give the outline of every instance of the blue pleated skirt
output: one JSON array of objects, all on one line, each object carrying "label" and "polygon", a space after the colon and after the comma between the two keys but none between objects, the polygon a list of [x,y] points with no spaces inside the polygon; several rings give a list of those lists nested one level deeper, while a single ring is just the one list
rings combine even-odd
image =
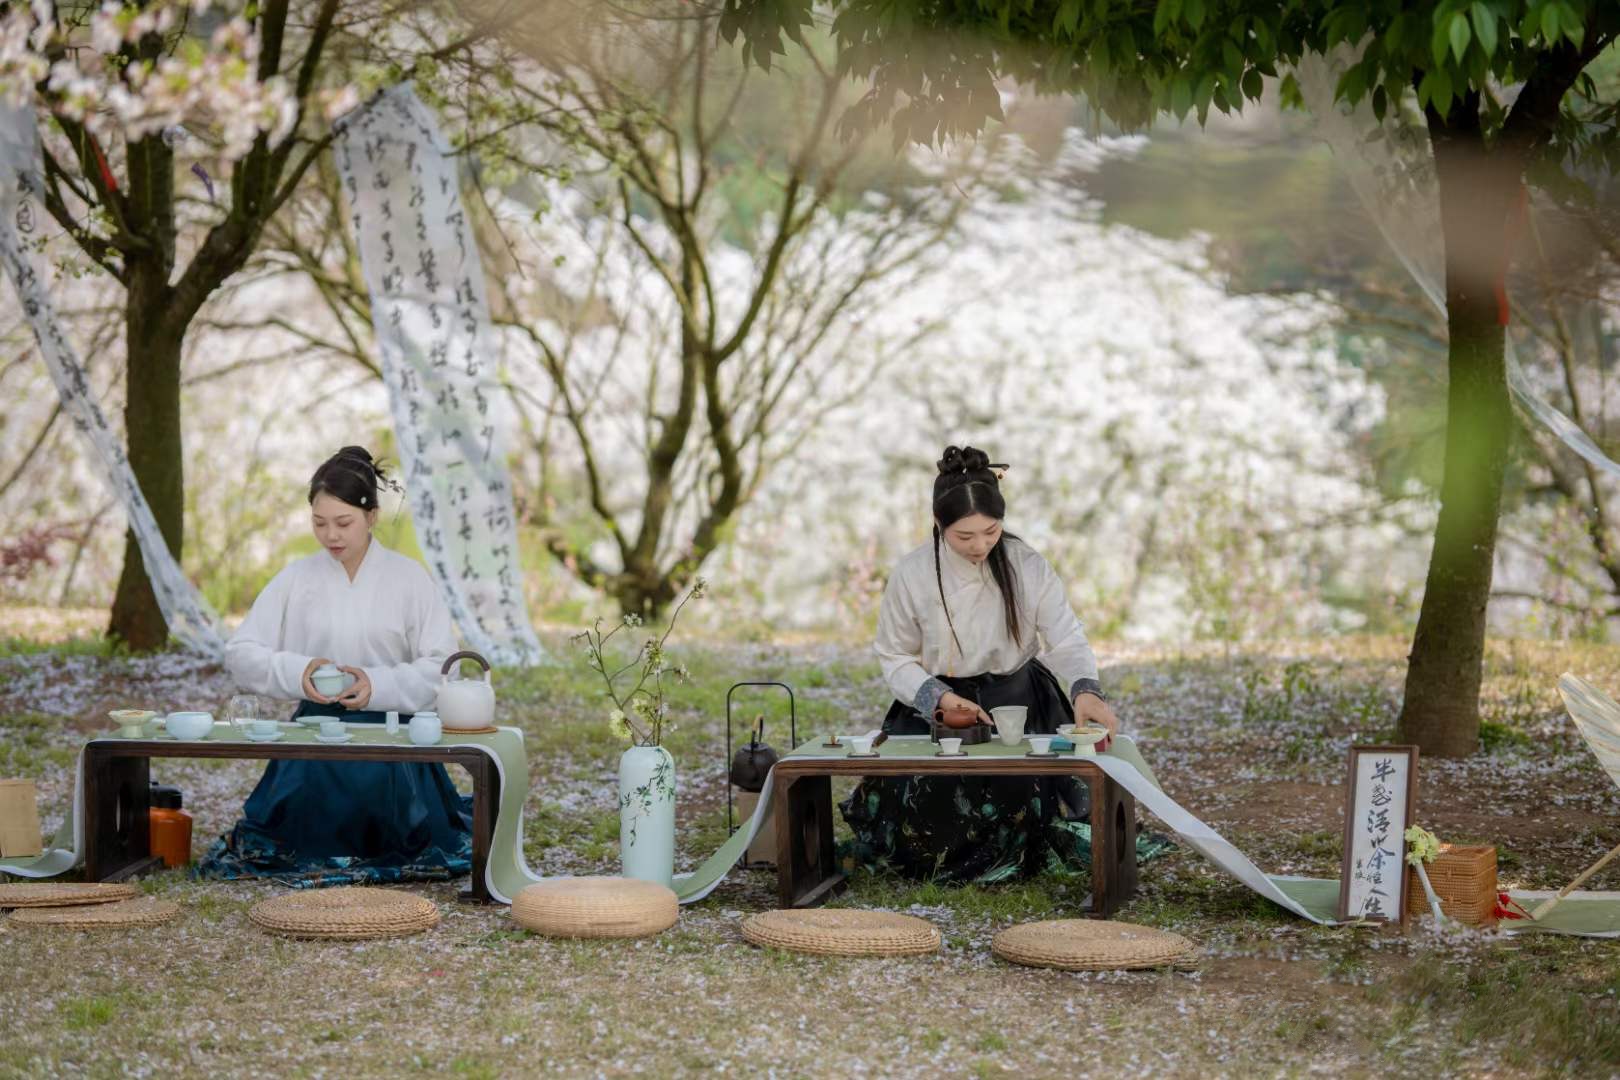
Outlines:
[{"label": "blue pleated skirt", "polygon": [[[266,878],[297,887],[451,879],[470,872],[472,848],[472,799],[458,793],[442,763],[273,760],[243,807],[243,817],[212,845],[195,867],[194,876],[213,879]],[[348,723],[383,723],[383,712],[345,711],[341,717]],[[334,706],[302,701],[293,716],[334,715]]]}]

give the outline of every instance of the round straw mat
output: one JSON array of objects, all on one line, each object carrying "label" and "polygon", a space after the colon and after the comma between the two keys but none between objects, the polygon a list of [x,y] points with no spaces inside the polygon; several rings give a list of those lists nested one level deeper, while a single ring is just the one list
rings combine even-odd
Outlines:
[{"label": "round straw mat", "polygon": [[458,728],[442,727],[442,735],[463,735],[495,733],[499,730],[497,726],[491,725],[475,728]]},{"label": "round straw mat", "polygon": [[992,953],[1008,961],[1022,965],[1073,970],[1102,970],[1133,969],[1163,966],[1188,958],[1194,949],[1193,943],[1180,935],[1128,923],[1085,919],[1069,919],[1035,922],[1011,927],[997,933],[992,940]]},{"label": "round straw mat", "polygon": [[180,908],[174,902],[148,897],[142,897],[107,903],[69,907],[44,907],[19,910],[9,920],[16,925],[48,926],[65,929],[111,929],[149,927],[168,922],[178,914]]},{"label": "round straw mat", "polygon": [[0,908],[19,908],[57,906],[75,906],[106,903],[134,898],[139,894],[134,886],[121,883],[13,883],[0,885]]},{"label": "round straw mat", "polygon": [[743,921],[742,931],[744,938],[754,944],[819,955],[855,957],[922,955],[937,952],[941,943],[939,930],[926,920],[917,917],[886,912],[843,909],[798,909],[769,911],[751,915]]},{"label": "round straw mat", "polygon": [[267,930],[294,937],[322,939],[360,939],[407,935],[429,929],[439,922],[439,910],[431,900],[408,892],[363,886],[348,886],[313,891],[288,893],[257,903],[249,911],[249,919]]},{"label": "round straw mat", "polygon": [[650,936],[669,928],[677,921],[678,901],[674,891],[659,883],[621,877],[572,877],[539,883],[524,888],[512,902],[512,919],[525,928],[550,936],[588,938],[628,938]]}]

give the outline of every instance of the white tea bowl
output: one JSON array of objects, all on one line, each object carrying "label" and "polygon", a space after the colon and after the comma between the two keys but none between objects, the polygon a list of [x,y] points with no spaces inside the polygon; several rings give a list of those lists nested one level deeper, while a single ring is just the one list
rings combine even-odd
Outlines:
[{"label": "white tea bowl", "polygon": [[211,713],[199,711],[183,711],[168,714],[165,720],[165,727],[169,734],[180,740],[199,740],[207,737],[213,731],[214,719]]}]

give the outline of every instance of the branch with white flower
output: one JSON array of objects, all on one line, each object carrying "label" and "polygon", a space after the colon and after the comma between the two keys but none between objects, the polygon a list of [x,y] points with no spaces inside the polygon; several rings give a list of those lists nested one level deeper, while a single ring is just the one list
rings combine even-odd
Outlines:
[{"label": "branch with white flower", "polygon": [[[602,618],[595,619],[592,628],[573,636],[585,646],[587,665],[602,676],[605,684],[604,694],[614,704],[608,715],[609,728],[616,737],[641,746],[659,746],[665,734],[676,730],[669,718],[669,705],[665,697],[663,680],[666,675],[678,681],[689,681],[690,674],[685,664],[673,663],[665,647],[681,611],[689,601],[703,596],[707,586],[705,579],[698,578],[672,611],[668,624],[660,636],[646,638],[629,662],[610,667],[608,653],[612,639],[622,631],[640,626],[642,621],[638,614],[627,613],[609,629],[604,630]],[[620,684],[633,674],[636,680],[627,686]]]}]

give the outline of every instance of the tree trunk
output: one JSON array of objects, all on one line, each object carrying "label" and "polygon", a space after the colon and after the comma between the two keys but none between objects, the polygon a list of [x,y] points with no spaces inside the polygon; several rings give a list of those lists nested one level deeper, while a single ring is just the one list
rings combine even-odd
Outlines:
[{"label": "tree trunk", "polygon": [[[168,306],[168,289],[163,277],[132,265],[126,307],[127,377],[125,417],[130,467],[171,553],[180,560],[183,540],[183,468],[180,401],[180,361],[183,332],[172,329],[162,316]],[[167,625],[151,587],[133,531],[127,531],[124,563],[111,613],[108,635],[137,652],[163,648],[168,638]]]},{"label": "tree trunk", "polygon": [[1518,190],[1519,175],[1505,153],[1489,154],[1478,136],[1477,113],[1462,130],[1431,122],[1446,250],[1446,292],[1449,341],[1447,423],[1440,511],[1409,666],[1399,727],[1401,739],[1417,744],[1424,755],[1464,757],[1477,749],[1486,617],[1512,416],[1504,366],[1504,329],[1499,321],[1495,287],[1506,262],[1504,226]]}]

